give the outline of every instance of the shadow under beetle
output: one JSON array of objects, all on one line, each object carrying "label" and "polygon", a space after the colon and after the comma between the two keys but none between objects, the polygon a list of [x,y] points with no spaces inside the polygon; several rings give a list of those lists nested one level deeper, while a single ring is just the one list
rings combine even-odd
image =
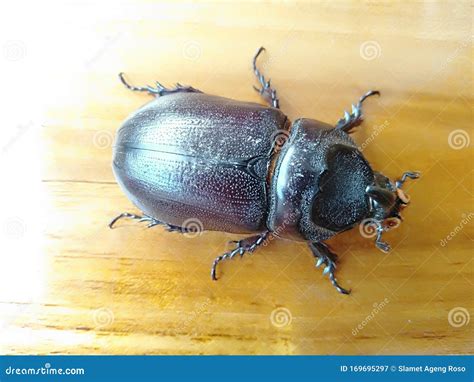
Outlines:
[{"label": "shadow under beetle", "polygon": [[315,120],[303,118],[291,123],[280,110],[277,92],[257,67],[257,58],[265,48],[261,47],[253,58],[253,69],[259,84],[256,88],[270,106],[234,100],[206,94],[192,87],[178,84],[170,90],[156,81],[156,86],[135,87],[128,84],[121,73],[120,78],[127,89],[146,92],[157,97],[130,115],[119,129],[115,140],[113,158],[113,170],[119,184],[130,200],[143,212],[142,216],[123,212],[110,223],[111,229],[120,218],[129,218],[148,223],[148,227],[163,225],[170,231],[186,233],[197,229],[255,234],[235,243],[235,249],[216,258],[211,267],[211,278],[216,280],[216,267],[222,260],[253,251],[272,235],[296,241],[306,241],[317,261],[316,266],[326,265],[323,270],[339,293],[350,294],[336,280],[335,273],[337,257],[323,241],[358,224],[370,224],[375,232],[375,245],[384,252],[390,251],[389,245],[382,241],[382,234],[401,223],[400,210],[409,203],[409,197],[401,190],[406,178],[416,179],[420,174],[406,171],[395,183],[379,172],[374,172],[349,135],[362,120],[362,102],[371,95],[379,95],[379,91],[368,91],[334,126]]}]

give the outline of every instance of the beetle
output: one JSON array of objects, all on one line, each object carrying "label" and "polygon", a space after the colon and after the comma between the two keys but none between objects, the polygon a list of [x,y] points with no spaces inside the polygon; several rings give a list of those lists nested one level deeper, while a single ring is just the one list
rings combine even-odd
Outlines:
[{"label": "beetle", "polygon": [[253,235],[235,242],[235,248],[216,258],[211,266],[211,278],[216,281],[216,267],[221,261],[252,252],[273,237],[306,242],[317,261],[316,266],[325,265],[323,272],[340,293],[349,294],[338,282],[335,276],[337,257],[324,241],[337,234],[361,224],[369,224],[375,235],[375,246],[387,253],[391,247],[382,240],[382,233],[400,224],[400,212],[410,201],[401,187],[408,178],[417,179],[420,173],[407,171],[396,182],[373,170],[349,135],[362,121],[362,104],[369,96],[380,95],[379,91],[369,91],[334,125],[307,118],[298,119],[292,123],[280,109],[277,92],[258,68],[257,59],[263,51],[262,46],[253,57],[253,69],[260,87],[255,87],[268,105],[239,101],[207,94],[195,88],[177,83],[173,89],[156,82],[156,86],[131,86],[120,72],[120,80],[129,90],[149,93],[156,98],[130,115],[118,130],[113,148],[113,171],[119,185],[131,201],[143,214],[122,213],[110,222],[111,229],[119,219],[128,218],[147,223],[148,227],[161,225],[170,231],[187,233],[202,229]]}]

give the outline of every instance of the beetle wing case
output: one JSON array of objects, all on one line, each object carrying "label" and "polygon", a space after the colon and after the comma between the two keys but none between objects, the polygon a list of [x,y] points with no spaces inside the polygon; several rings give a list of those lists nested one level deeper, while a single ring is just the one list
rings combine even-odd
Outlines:
[{"label": "beetle wing case", "polygon": [[268,228],[280,237],[295,240],[319,242],[328,238],[343,230],[347,229],[367,215],[369,206],[366,200],[365,191],[366,186],[372,183],[374,175],[370,167],[349,135],[327,124],[309,119],[298,119],[292,126],[289,139],[283,147],[276,163],[270,189],[270,210],[267,221]]},{"label": "beetle wing case", "polygon": [[216,230],[236,233],[257,232],[264,230],[268,209],[267,174],[274,133],[286,127],[287,117],[279,110],[254,103],[242,102],[201,93],[176,93],[157,98],[144,106],[129,117],[118,131],[114,147],[113,169],[118,182],[131,201],[146,214],[162,222],[178,226],[188,219],[198,220],[204,230]]}]

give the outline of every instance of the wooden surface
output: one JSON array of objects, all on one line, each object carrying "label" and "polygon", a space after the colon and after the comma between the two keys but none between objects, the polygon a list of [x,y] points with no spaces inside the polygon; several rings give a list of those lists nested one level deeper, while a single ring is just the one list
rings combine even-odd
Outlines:
[{"label": "wooden surface", "polygon": [[[470,2],[329,2],[227,3],[77,2],[15,3],[2,15],[2,51],[0,76],[4,93],[2,116],[2,252],[0,259],[0,353],[227,354],[429,354],[472,353],[473,272],[472,133],[472,10]],[[354,135],[373,167],[394,178],[406,170],[421,170],[423,178],[406,186],[412,199],[400,228],[385,235],[394,250],[385,256],[355,229],[329,241],[340,257],[339,281],[354,291],[350,297],[339,295],[315,267],[307,246],[277,239],[251,256],[223,263],[219,282],[210,281],[209,271],[212,260],[228,248],[226,242],[237,237],[223,233],[207,233],[191,239],[156,228],[148,230],[130,221],[114,231],[107,228],[108,221],[121,211],[136,211],[120,190],[111,172],[111,143],[116,130],[127,115],[149,100],[148,96],[127,91],[116,77],[123,70],[134,84],[184,82],[209,93],[259,102],[249,60],[260,44],[268,48],[261,65],[280,93],[282,110],[292,119],[305,116],[333,123],[368,89],[379,89],[383,96],[366,101],[366,120]]]}]

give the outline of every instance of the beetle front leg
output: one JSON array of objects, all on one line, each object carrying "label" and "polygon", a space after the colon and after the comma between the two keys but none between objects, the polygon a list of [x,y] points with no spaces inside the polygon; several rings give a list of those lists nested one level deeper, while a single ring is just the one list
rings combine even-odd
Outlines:
[{"label": "beetle front leg", "polygon": [[271,86],[270,80],[267,81],[264,76],[257,67],[256,63],[259,56],[265,49],[264,47],[260,47],[253,59],[253,69],[258,81],[259,81],[261,87],[259,88],[254,86],[254,89],[262,95],[262,96],[269,104],[271,106],[279,109],[279,101],[276,90],[273,88]]},{"label": "beetle front leg", "polygon": [[318,258],[316,265],[316,267],[320,267],[322,264],[326,265],[323,271],[323,274],[328,274],[330,280],[333,285],[340,293],[345,294],[350,294],[351,291],[344,288],[339,285],[335,277],[335,272],[337,259],[337,255],[333,253],[325,243],[321,242],[316,242],[308,244],[314,256]]},{"label": "beetle front leg", "polygon": [[237,241],[232,241],[237,244],[236,248],[229,252],[217,257],[214,261],[211,268],[211,276],[212,280],[217,280],[216,273],[216,269],[218,264],[222,261],[227,259],[231,259],[238,254],[242,257],[246,253],[251,253],[259,246],[264,242],[268,235],[270,231],[266,231],[258,235],[253,236]]},{"label": "beetle front leg", "polygon": [[170,89],[165,87],[157,81],[155,81],[157,87],[153,87],[149,85],[142,87],[138,87],[130,85],[124,78],[124,73],[119,73],[119,77],[121,81],[129,90],[143,92],[147,92],[152,95],[157,96],[163,96],[169,94],[182,92],[187,93],[201,93],[203,92],[190,86],[184,86],[177,82],[175,88]]},{"label": "beetle front leg", "polygon": [[352,108],[351,113],[344,111],[344,117],[340,119],[337,123],[335,128],[343,131],[347,133],[351,133],[353,128],[361,124],[363,119],[362,110],[362,104],[364,100],[370,96],[375,95],[379,95],[380,97],[380,92],[372,90],[362,96],[357,104],[357,105],[352,104]]}]

